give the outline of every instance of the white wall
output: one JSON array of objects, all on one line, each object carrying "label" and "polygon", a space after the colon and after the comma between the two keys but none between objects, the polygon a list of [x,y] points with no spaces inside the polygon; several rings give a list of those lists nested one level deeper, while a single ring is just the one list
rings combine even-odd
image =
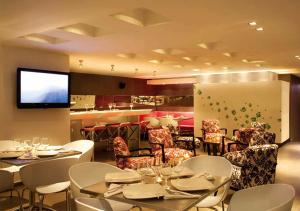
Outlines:
[{"label": "white wall", "polygon": [[[275,132],[276,134],[276,142],[281,143],[289,138],[288,129],[289,131],[288,120],[288,111],[284,108],[289,108],[289,102],[287,90],[289,90],[289,84],[284,84],[280,81],[268,81],[264,82],[253,82],[214,84],[194,84],[194,101],[195,123],[195,134],[199,136],[201,133],[201,123],[203,119],[219,119],[222,127],[228,128],[228,136],[232,137],[232,130],[243,127],[249,127],[252,120],[252,118],[257,118],[257,121],[267,123],[270,127],[270,131]],[[283,86],[285,91],[283,91]]]},{"label": "white wall", "polygon": [[286,140],[290,138],[290,137],[289,130],[290,132],[289,125],[290,105],[290,83],[288,82],[282,81],[281,84],[281,140],[285,141]]},{"label": "white wall", "polygon": [[69,57],[63,54],[30,49],[5,46],[0,46],[0,113],[0,139],[12,139],[16,138],[27,139],[36,136],[49,138],[52,144],[64,144],[70,140],[70,126],[69,109],[17,109],[16,104],[16,71],[17,67],[26,67],[30,68],[62,71],[69,72]]}]

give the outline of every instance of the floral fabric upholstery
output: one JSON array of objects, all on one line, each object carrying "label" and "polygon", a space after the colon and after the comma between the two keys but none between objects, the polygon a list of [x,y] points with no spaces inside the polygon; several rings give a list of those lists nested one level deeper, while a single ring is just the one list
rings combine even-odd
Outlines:
[{"label": "floral fabric upholstery", "polygon": [[153,129],[148,131],[149,135],[149,141],[153,151],[160,150],[161,148],[161,146],[156,143],[163,144],[164,144],[164,147],[167,148],[172,148],[174,145],[172,136],[169,129],[168,128],[165,128],[161,129]]},{"label": "floral fabric upholstery", "polygon": [[122,137],[116,137],[114,140],[113,145],[116,162],[117,167],[121,168],[122,169],[126,168],[137,169],[138,166],[143,163],[148,163],[152,165],[156,162],[155,161],[154,157],[145,156],[141,157],[130,157],[131,154],[126,143],[125,142]]},{"label": "floral fabric upholstery", "polygon": [[220,123],[219,120],[211,119],[207,120],[203,120],[202,123],[202,129],[205,130],[206,133],[219,133],[220,131],[220,125],[219,127]]},{"label": "floral fabric upholstery", "polygon": [[244,150],[240,151],[230,152],[225,154],[224,157],[231,162],[233,166],[234,172],[232,176],[231,187],[234,189],[238,190],[255,186],[265,184],[269,184],[274,183],[275,179],[275,175],[277,162],[278,146],[274,144],[263,145],[251,146]]},{"label": "floral fabric upholstery", "polygon": [[[164,150],[165,154],[165,158],[166,158],[165,162],[167,163],[171,161],[172,161],[183,158],[182,159],[184,160],[192,157],[193,155],[194,154],[190,151],[184,149],[176,148],[167,148]],[[157,150],[153,152],[156,158],[157,157],[161,158],[162,156],[162,152],[161,150]]]},{"label": "floral fabric upholstery", "polygon": [[161,129],[155,129],[148,131],[149,135],[149,142],[152,148],[152,151],[156,157],[162,158],[162,150],[161,146],[156,143],[163,144],[164,146],[165,158],[165,162],[167,162],[173,159],[174,158],[181,158],[185,159],[189,158],[193,156],[192,152],[189,151],[184,149],[176,148],[175,148],[172,136],[168,128],[165,128]]},{"label": "floral fabric upholstery", "polygon": [[250,139],[250,143],[249,143],[251,146],[256,145],[273,144],[275,144],[275,137],[276,137],[275,133],[267,132],[261,132],[257,131],[257,132],[253,134],[252,138]]},{"label": "floral fabric upholstery", "polygon": [[264,131],[266,127],[266,123],[260,122],[251,122],[251,127],[255,128],[261,131]]}]

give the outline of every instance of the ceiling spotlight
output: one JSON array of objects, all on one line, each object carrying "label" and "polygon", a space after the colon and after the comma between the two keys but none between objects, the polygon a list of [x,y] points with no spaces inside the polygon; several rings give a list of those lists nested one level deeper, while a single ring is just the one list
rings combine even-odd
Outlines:
[{"label": "ceiling spotlight", "polygon": [[77,61],[79,62],[79,68],[82,68],[83,66],[83,60],[81,59]]},{"label": "ceiling spotlight", "polygon": [[260,27],[256,28],[256,31],[263,31],[265,29],[263,27]]},{"label": "ceiling spotlight", "polygon": [[197,68],[196,69],[192,69],[192,71],[197,72],[201,70]]},{"label": "ceiling spotlight", "polygon": [[205,62],[204,64],[208,66],[211,66],[213,64],[209,62]]},{"label": "ceiling spotlight", "polygon": [[247,23],[251,26],[256,26],[258,24],[254,21]]},{"label": "ceiling spotlight", "polygon": [[176,64],[178,65],[173,65],[173,67],[178,68],[182,68],[184,66],[182,65]]},{"label": "ceiling spotlight", "polygon": [[149,60],[148,62],[155,64],[158,64],[162,62],[158,60],[157,60]]},{"label": "ceiling spotlight", "polygon": [[224,70],[228,70],[230,68],[226,66],[225,66],[221,68]]},{"label": "ceiling spotlight", "polygon": [[191,61],[193,60],[189,57],[183,57],[181,58],[187,61]]},{"label": "ceiling spotlight", "polygon": [[223,55],[227,57],[232,57],[232,54],[228,52],[224,52]]},{"label": "ceiling spotlight", "polygon": [[299,55],[296,55],[295,58],[299,59],[300,57]]},{"label": "ceiling spotlight", "polygon": [[114,71],[114,66],[116,66],[112,64],[111,67],[111,71]]},{"label": "ceiling spotlight", "polygon": [[257,64],[254,66],[258,67],[262,67],[262,65],[261,64]]},{"label": "ceiling spotlight", "polygon": [[208,49],[209,48],[207,44],[205,43],[200,43],[196,45],[199,47],[200,47],[204,49]]}]

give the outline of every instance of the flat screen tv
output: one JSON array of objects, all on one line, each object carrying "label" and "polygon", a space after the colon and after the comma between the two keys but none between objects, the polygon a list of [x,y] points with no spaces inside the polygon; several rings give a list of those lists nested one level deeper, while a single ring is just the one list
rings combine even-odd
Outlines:
[{"label": "flat screen tv", "polygon": [[69,73],[53,71],[43,70],[30,69],[26,68],[17,68],[17,107],[20,108],[66,108],[70,107],[70,80]]}]

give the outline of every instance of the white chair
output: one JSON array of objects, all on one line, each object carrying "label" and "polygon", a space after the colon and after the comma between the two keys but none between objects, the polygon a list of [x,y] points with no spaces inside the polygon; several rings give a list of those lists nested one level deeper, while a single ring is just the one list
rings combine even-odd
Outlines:
[{"label": "white chair", "polygon": [[241,211],[239,210],[248,211],[289,211],[292,209],[293,201],[295,197],[295,192],[294,188],[290,185],[286,184],[269,184],[265,185],[262,185],[245,189],[238,191],[232,196],[228,209],[228,211]]},{"label": "white chair", "polygon": [[113,211],[109,203],[105,200],[98,199],[96,198],[88,198],[80,197],[75,199],[76,206],[76,210],[79,211]]},{"label": "white chair", "polygon": [[19,192],[14,187],[14,181],[13,174],[11,172],[4,170],[0,170],[0,193],[7,191],[10,191],[11,193],[10,197],[11,196],[12,198],[12,191],[14,191],[16,192],[18,197],[18,201],[20,205],[20,209],[21,207],[21,200]]},{"label": "white chair", "polygon": [[[212,175],[217,176],[227,177],[231,178],[232,172],[232,166],[230,162],[224,158],[223,157],[215,156],[197,156],[184,161],[182,164],[183,166],[187,167],[196,173],[206,172]],[[197,210],[200,208],[206,208],[213,207],[220,203],[221,201],[222,205],[222,210],[224,211],[224,200],[226,197],[228,190],[230,187],[230,182],[229,182],[219,189],[217,195],[211,195],[207,197],[196,205]]]},{"label": "white chair", "polygon": [[75,141],[68,143],[63,146],[63,149],[68,150],[72,150],[79,151],[83,154],[73,157],[77,157],[79,158],[79,162],[88,162],[92,160],[94,151],[94,142],[89,140],[79,140]]},{"label": "white chair", "polygon": [[[20,170],[20,176],[23,183],[26,189],[28,189],[31,194],[37,193],[39,197],[39,210],[41,211],[43,207],[43,203],[44,195],[54,193],[62,192],[66,192],[66,200],[67,210],[69,210],[69,189],[70,183],[68,175],[68,171],[70,167],[78,162],[78,158],[62,158],[60,159],[56,159],[38,162],[30,164],[23,166]],[[24,193],[24,189],[22,193],[22,198]]]},{"label": "white chair", "polygon": [[[84,163],[80,163],[71,167],[69,171],[69,175],[71,183],[71,191],[72,195],[74,198],[83,197],[88,197],[88,195],[86,194],[80,193],[80,189],[87,186],[94,184],[98,182],[104,181],[105,174],[111,172],[120,172],[124,171],[116,167],[105,163],[95,162],[86,162]],[[108,201],[112,209],[112,210],[117,211],[128,210],[133,207],[132,205],[115,201],[107,199],[106,201]],[[95,207],[95,209],[101,209],[101,207]]]}]

